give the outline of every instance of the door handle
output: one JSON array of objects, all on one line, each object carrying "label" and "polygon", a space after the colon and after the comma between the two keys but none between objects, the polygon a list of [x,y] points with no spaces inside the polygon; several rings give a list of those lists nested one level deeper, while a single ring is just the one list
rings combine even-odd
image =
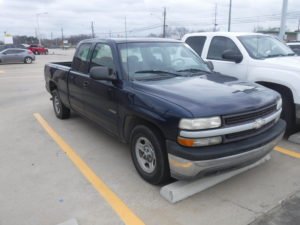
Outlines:
[{"label": "door handle", "polygon": [[83,83],[83,87],[86,88],[89,84],[89,82],[88,81],[84,81]]}]

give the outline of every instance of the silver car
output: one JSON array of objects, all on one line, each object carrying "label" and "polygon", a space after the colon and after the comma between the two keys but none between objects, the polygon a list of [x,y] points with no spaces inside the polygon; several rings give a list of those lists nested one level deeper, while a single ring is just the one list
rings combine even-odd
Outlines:
[{"label": "silver car", "polygon": [[14,48],[11,48],[7,49],[0,51],[0,63],[24,63],[28,64],[32,63],[35,59],[35,55],[29,50],[28,49]]}]

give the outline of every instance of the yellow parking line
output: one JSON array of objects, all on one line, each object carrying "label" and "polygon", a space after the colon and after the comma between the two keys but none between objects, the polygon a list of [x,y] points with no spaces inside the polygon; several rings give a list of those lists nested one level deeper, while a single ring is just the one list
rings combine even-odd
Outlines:
[{"label": "yellow parking line", "polygon": [[129,209],[123,201],[99,178],[93,171],[80,157],[72,148],[71,146],[67,144],[59,134],[55,132],[55,131],[39,113],[34,113],[34,116],[40,124],[54,141],[58,144],[62,151],[64,151],[69,158],[75,165],[84,176],[93,186],[98,192],[103,197],[119,216],[123,221],[127,225],[144,225],[143,221]]},{"label": "yellow parking line", "polygon": [[289,150],[279,146],[277,146],[273,149],[281,153],[295,158],[300,159],[300,153],[298,153],[294,151]]}]

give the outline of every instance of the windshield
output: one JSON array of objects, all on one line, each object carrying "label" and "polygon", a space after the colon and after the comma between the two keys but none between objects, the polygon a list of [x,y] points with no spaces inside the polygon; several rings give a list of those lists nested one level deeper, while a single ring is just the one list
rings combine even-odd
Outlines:
[{"label": "windshield", "polygon": [[143,43],[125,43],[119,44],[119,48],[123,69],[130,79],[143,79],[164,78],[176,76],[184,76],[197,75],[201,73],[208,73],[211,71],[199,56],[183,43],[153,42],[145,42]]},{"label": "windshield", "polygon": [[269,36],[255,35],[250,35],[248,36],[242,36],[238,37],[238,38],[246,49],[249,54],[252,58],[258,59],[262,59],[266,58],[275,57],[287,56],[294,55],[294,52],[288,47],[283,43],[274,37]]}]

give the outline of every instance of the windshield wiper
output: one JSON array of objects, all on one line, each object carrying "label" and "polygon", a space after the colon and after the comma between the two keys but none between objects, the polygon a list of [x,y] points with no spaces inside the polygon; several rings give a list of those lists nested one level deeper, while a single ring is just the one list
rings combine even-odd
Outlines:
[{"label": "windshield wiper", "polygon": [[165,75],[163,74],[167,75],[180,76],[182,75],[169,71],[159,70],[158,70],[140,70],[142,71],[137,71],[134,73],[149,73],[160,74]]},{"label": "windshield wiper", "polygon": [[194,74],[205,73],[212,73],[209,71],[207,71],[195,68],[187,68],[189,69],[184,69],[176,71],[177,72],[190,72]]}]

